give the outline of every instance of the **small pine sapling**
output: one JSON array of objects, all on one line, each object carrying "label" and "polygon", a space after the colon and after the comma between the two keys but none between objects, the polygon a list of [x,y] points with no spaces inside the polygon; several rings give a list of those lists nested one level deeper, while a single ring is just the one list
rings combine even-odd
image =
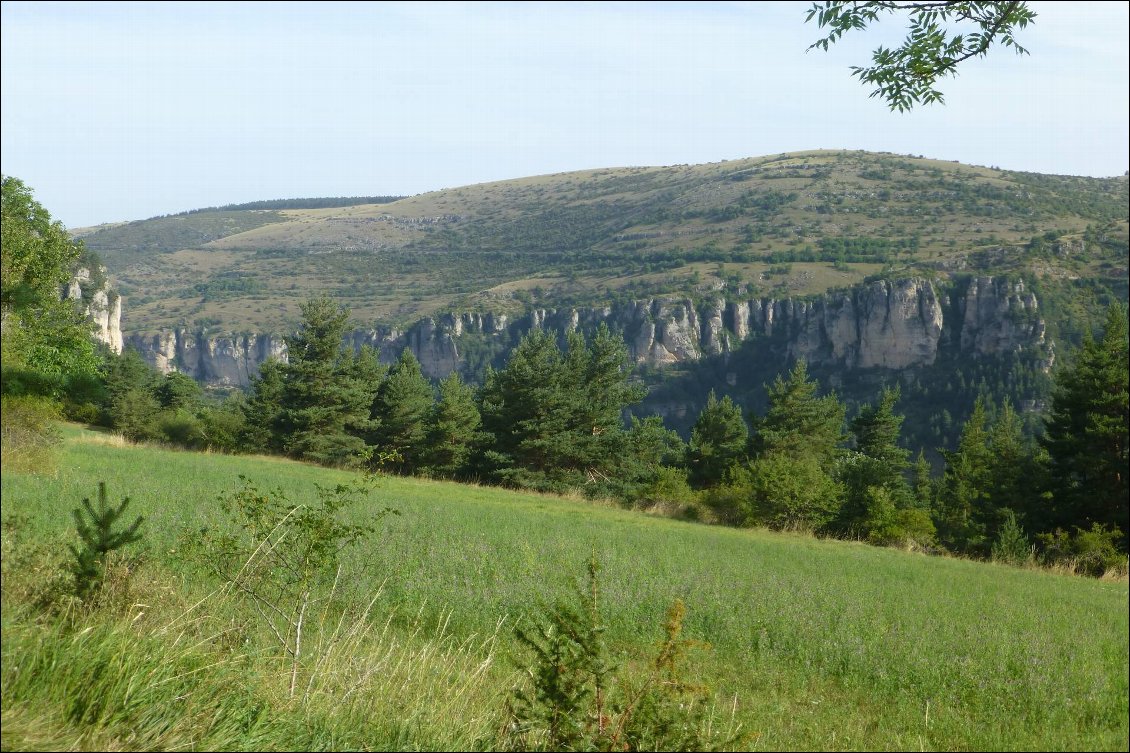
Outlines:
[{"label": "small pine sapling", "polygon": [[88,498],[84,498],[81,507],[72,510],[78,534],[82,543],[81,549],[69,544],[69,548],[74,559],[70,566],[74,581],[74,594],[84,601],[101,589],[105,578],[107,557],[109,553],[142,539],[139,529],[143,521],[142,515],[122,531],[113,529],[126,511],[130,500],[127,496],[116,509],[107,503],[105,482],[98,482],[98,505],[96,510]]},{"label": "small pine sapling", "polygon": [[604,750],[613,751],[667,750],[678,751],[717,750],[736,743],[736,730],[716,728],[708,688],[685,681],[682,668],[690,650],[704,645],[681,637],[686,608],[680,599],[669,608],[664,626],[665,636],[646,676],[637,681],[617,675],[604,639],[605,626],[599,611],[599,567],[594,555],[588,564],[588,588],[579,590],[578,605],[560,603],[533,620],[530,627],[516,629],[516,637],[533,655],[526,671],[533,687],[515,689],[510,704],[510,724],[508,746],[516,750]]},{"label": "small pine sapling", "polygon": [[515,690],[512,706],[515,734],[527,745],[540,736],[540,746],[552,750],[583,750],[591,740],[602,736],[610,721],[605,708],[609,679],[613,669],[603,638],[604,629],[599,612],[599,566],[594,556],[588,563],[588,588],[579,592],[578,605],[560,603],[549,609],[545,617],[537,620],[529,627],[516,629],[516,638],[533,653],[533,663],[527,670],[534,686],[529,690]]},{"label": "small pine sapling", "polygon": [[999,531],[997,539],[992,546],[991,553],[993,561],[1019,566],[1034,560],[1034,548],[1018,522],[1014,513],[1009,509]]}]

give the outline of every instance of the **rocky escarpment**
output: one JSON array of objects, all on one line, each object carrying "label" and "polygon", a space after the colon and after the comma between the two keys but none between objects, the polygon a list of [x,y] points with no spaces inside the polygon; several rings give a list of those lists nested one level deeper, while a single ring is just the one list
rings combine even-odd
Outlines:
[{"label": "rocky escarpment", "polygon": [[[591,331],[602,323],[623,334],[634,363],[659,368],[732,352],[739,347],[764,348],[768,357],[805,358],[809,363],[846,369],[903,369],[933,364],[943,347],[969,357],[1037,350],[1044,342],[1045,333],[1036,298],[1018,282],[982,277],[942,291],[928,279],[881,281],[807,300],[764,298],[734,301],[717,298],[698,305],[686,298],[661,298],[597,308],[537,309],[520,318],[486,314],[451,314],[422,320],[411,327],[358,329],[346,337],[354,349],[366,345],[379,349],[383,360],[393,362],[404,348],[411,348],[426,374],[436,379],[466,366],[469,353],[502,353],[530,329]],[[285,358],[285,342],[277,335],[205,335],[181,329],[154,334],[129,336],[126,341],[162,371],[180,370],[207,384],[244,386],[267,357]]]},{"label": "rocky escarpment", "polygon": [[64,299],[80,301],[85,314],[93,322],[95,338],[104,343],[115,353],[121,353],[123,346],[123,335],[121,327],[122,309],[121,297],[109,287],[106,277],[106,269],[93,270],[80,266],[61,291]]},{"label": "rocky escarpment", "polygon": [[208,335],[183,328],[156,333],[128,335],[125,344],[135,349],[152,365],[164,374],[174,371],[184,373],[205,384],[216,386],[246,386],[258,372],[259,365],[269,358],[286,359],[286,346],[283,337],[269,334],[230,334]]}]

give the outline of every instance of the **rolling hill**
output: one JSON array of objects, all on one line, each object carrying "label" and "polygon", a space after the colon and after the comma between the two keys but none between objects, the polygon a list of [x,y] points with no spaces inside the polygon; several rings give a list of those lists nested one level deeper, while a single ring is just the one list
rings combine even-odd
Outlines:
[{"label": "rolling hill", "polygon": [[884,153],[811,151],[691,166],[617,168],[548,175],[436,191],[386,203],[308,208],[219,208],[81,231],[85,244],[103,258],[126,301],[126,333],[181,326],[257,332],[286,330],[296,322],[299,303],[311,293],[326,293],[350,306],[358,322],[406,323],[444,310],[516,313],[534,306],[600,305],[608,301],[710,290],[745,295],[805,296],[850,286],[886,268],[901,274],[1021,273],[1050,280],[1099,279],[1126,288],[1127,176],[1105,179],[1032,174]]}]

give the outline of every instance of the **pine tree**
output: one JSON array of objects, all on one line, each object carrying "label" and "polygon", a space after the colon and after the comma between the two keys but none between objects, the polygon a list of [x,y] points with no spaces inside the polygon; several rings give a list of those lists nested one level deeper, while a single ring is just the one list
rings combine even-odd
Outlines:
[{"label": "pine tree", "polygon": [[642,398],[643,390],[629,382],[626,347],[621,339],[604,328],[597,333],[590,347],[580,333],[573,332],[567,338],[568,350],[563,354],[552,334],[536,330],[525,336],[512,353],[504,370],[489,372],[479,396],[484,429],[493,441],[480,459],[482,470],[500,480],[517,485],[559,490],[586,484],[593,489],[610,481],[618,472],[624,437],[622,414],[627,405]]},{"label": "pine tree", "polygon": [[480,435],[481,416],[475,401],[474,389],[463,383],[457,372],[453,372],[439,383],[439,396],[428,417],[425,439],[424,465],[430,473],[445,478],[456,478],[466,470],[471,454]]},{"label": "pine tree", "polygon": [[197,409],[205,398],[201,385],[189,376],[178,372],[167,373],[154,392],[162,407],[166,409],[177,410],[181,409],[191,411]]},{"label": "pine tree", "polygon": [[985,518],[991,515],[988,493],[993,460],[989,443],[985,398],[978,396],[971,415],[962,428],[957,451],[943,451],[946,466],[937,498],[934,519],[941,542],[953,551],[987,553],[988,540],[986,536]]},{"label": "pine tree", "polygon": [[136,441],[155,439],[158,435],[157,424],[161,406],[156,394],[162,378],[158,372],[146,362],[134,348],[126,348],[119,356],[111,356],[107,362],[105,382],[105,402],[102,421],[123,434],[126,438]]},{"label": "pine tree", "polygon": [[105,482],[98,482],[98,506],[96,510],[88,498],[84,498],[81,507],[72,510],[77,531],[82,544],[81,550],[72,545],[68,546],[74,559],[70,567],[74,580],[75,595],[84,600],[100,589],[104,581],[107,555],[111,552],[140,540],[141,536],[138,531],[143,521],[141,515],[125,529],[114,531],[115,526],[128,507],[129,498],[124,498],[118,507],[112,507],[107,502]]},{"label": "pine tree", "polygon": [[[879,519],[869,507],[870,503],[880,501],[891,506],[892,511],[905,510],[914,506],[912,492],[904,477],[909,452],[897,445],[903,417],[894,413],[893,409],[901,394],[897,387],[883,389],[877,406],[865,405],[851,423],[851,430],[855,439],[856,453],[847,457],[840,474],[845,484],[845,501],[839,517],[838,526],[841,531],[870,535],[866,521]],[[894,531],[894,523],[885,523],[884,527],[889,531]],[[874,493],[875,488],[882,490],[882,494]]]},{"label": "pine tree", "polygon": [[833,395],[817,397],[817,382],[808,379],[806,362],[799,359],[786,380],[780,376],[768,387],[769,405],[766,415],[755,422],[750,444],[753,457],[748,478],[752,486],[748,503],[753,515],[746,520],[747,524],[766,524],[782,527],[799,527],[816,530],[836,519],[842,501],[843,487],[836,477],[837,461],[843,454],[840,445],[843,440],[844,405]]},{"label": "pine tree", "polygon": [[431,385],[423,375],[419,362],[410,349],[406,347],[380,386],[372,403],[371,418],[377,424],[372,436],[379,452],[393,454],[392,465],[402,473],[412,473],[421,465],[425,452],[425,437],[428,417],[434,404],[434,397]]},{"label": "pine tree", "polygon": [[376,386],[357,379],[356,357],[342,344],[349,320],[349,309],[340,308],[327,298],[313,298],[302,305],[303,323],[299,333],[286,339],[288,347],[288,363],[282,368],[283,388],[280,402],[281,410],[276,425],[283,436],[283,448],[291,456],[328,465],[347,465],[356,463],[365,454],[366,446],[362,436],[370,429],[369,412]]},{"label": "pine tree", "polygon": [[484,428],[494,438],[487,459],[497,479],[522,485],[550,475],[559,476],[565,471],[560,462],[561,438],[568,430],[571,405],[565,391],[562,353],[549,333],[536,330],[523,337],[502,370],[489,372],[481,392],[481,412]]},{"label": "pine tree", "polygon": [[930,463],[925,458],[924,451],[920,450],[914,465],[913,478],[913,484],[916,506],[921,509],[930,510],[934,505],[934,485]]},{"label": "pine tree", "polygon": [[121,395],[133,389],[140,389],[150,392],[155,392],[160,384],[161,377],[157,371],[146,362],[137,350],[130,347],[123,350],[120,355],[110,357],[107,362],[105,379],[107,395],[111,403]]},{"label": "pine tree", "polygon": [[990,503],[984,518],[987,539],[996,540],[1000,529],[1009,517],[1024,512],[1029,505],[1029,500],[1039,494],[1033,483],[1039,475],[1035,471],[1032,452],[1024,437],[1021,418],[1013,409],[1010,402],[1005,400],[990,432],[989,439],[992,455],[987,494]]},{"label": "pine tree", "polygon": [[245,421],[240,438],[240,444],[247,452],[276,453],[283,450],[283,439],[277,430],[277,426],[282,409],[282,399],[284,387],[284,364],[276,359],[270,358],[260,364],[257,376],[252,377],[249,389],[250,395],[242,407]]},{"label": "pine tree", "polygon": [[730,469],[745,458],[749,436],[748,429],[739,406],[732,402],[728,395],[718,400],[713,390],[708,395],[706,405],[700,413],[692,429],[687,451],[688,480],[695,488],[709,488],[721,483]]},{"label": "pine tree", "polygon": [[621,337],[612,333],[602,322],[586,347],[584,340],[570,341],[570,356],[575,348],[580,352],[584,368],[573,394],[578,401],[574,424],[579,435],[587,441],[589,451],[580,460],[585,467],[606,468],[614,466],[613,450],[621,447],[623,436],[623,414],[626,407],[642,400],[646,393],[645,388],[629,380],[630,370],[626,345]]},{"label": "pine tree", "polygon": [[745,525],[762,525],[776,529],[817,531],[830,523],[837,517],[843,494],[842,485],[821,467],[814,455],[791,455],[783,451],[770,451],[751,461],[748,468],[734,475],[733,485],[742,492],[737,518]]},{"label": "pine tree", "polygon": [[1073,364],[1056,374],[1052,407],[1046,421],[1047,430],[1043,443],[1049,453],[1051,477],[1055,480],[1054,505],[1048,520],[1054,526],[1088,528],[1095,524],[1117,528],[1122,531],[1121,546],[1126,551],[1130,522],[1128,475],[1128,458],[1130,414],[1128,407],[1128,340],[1127,308],[1116,303],[1108,309],[1104,335],[1101,340],[1086,339]]},{"label": "pine tree", "polygon": [[813,457],[826,472],[832,472],[843,441],[844,405],[833,395],[817,397],[817,382],[808,379],[806,361],[798,360],[786,381],[779,375],[772,386],[768,386],[769,407],[765,416],[756,422],[752,443],[755,455],[763,455],[772,452],[780,452],[792,457]]}]

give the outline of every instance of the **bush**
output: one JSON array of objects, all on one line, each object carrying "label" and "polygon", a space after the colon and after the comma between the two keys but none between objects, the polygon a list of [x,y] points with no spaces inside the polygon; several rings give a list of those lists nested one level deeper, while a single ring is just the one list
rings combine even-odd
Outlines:
[{"label": "bush", "polygon": [[157,431],[162,440],[190,449],[200,449],[204,447],[206,439],[203,424],[197,417],[185,410],[178,410],[161,412],[157,421]]},{"label": "bush", "polygon": [[911,544],[928,545],[934,541],[935,528],[927,510],[918,508],[897,508],[889,491],[885,487],[871,486],[866,489],[865,496],[867,507],[867,517],[864,522],[869,543],[882,546],[907,546]]},{"label": "bush", "polygon": [[247,451],[241,440],[247,422],[245,415],[234,402],[225,402],[222,406],[205,408],[198,415],[204,437],[204,446],[211,450],[232,453]]},{"label": "bush", "polygon": [[61,439],[53,423],[59,416],[59,407],[55,402],[45,397],[4,395],[0,400],[0,433],[2,437],[0,444],[0,456],[5,471],[11,470],[19,472],[46,472],[53,466],[53,449]]},{"label": "bush", "polygon": [[1121,530],[1115,527],[1110,529],[1096,522],[1089,531],[1075,527],[1075,534],[1068,534],[1060,528],[1051,533],[1040,534],[1037,538],[1044,551],[1043,557],[1045,564],[1071,567],[1077,572],[1096,577],[1100,577],[1109,571],[1126,571],[1127,556],[1119,550],[1118,544],[1122,536]]},{"label": "bush", "polygon": [[684,681],[681,669],[690,649],[702,645],[681,638],[685,608],[678,599],[669,609],[664,625],[665,635],[647,673],[641,678],[617,675],[603,637],[605,629],[600,611],[599,567],[594,556],[589,562],[587,588],[578,591],[577,604],[560,603],[534,618],[530,627],[516,629],[517,639],[533,654],[525,671],[533,687],[515,689],[511,699],[507,742],[514,750],[602,750],[615,751],[666,750],[677,751],[714,750],[733,744],[736,736],[715,728],[707,688]]},{"label": "bush", "polygon": [[342,511],[365,498],[372,487],[373,477],[360,477],[352,483],[326,487],[316,485],[317,504],[292,503],[281,489],[271,491],[261,490],[241,475],[242,489],[219,496],[220,509],[232,519],[234,534],[203,530],[201,554],[207,566],[256,610],[277,642],[277,647],[290,663],[289,696],[294,697],[300,665],[311,649],[303,644],[303,629],[318,623],[314,613],[320,610],[323,622],[341,576],[340,553],[348,547],[361,543],[376,530],[375,523],[389,514],[400,514],[389,507],[370,515],[368,524],[348,524],[340,521]]},{"label": "bush", "polygon": [[161,439],[163,435],[160,428],[161,405],[148,389],[138,387],[128,389],[113,400],[111,411],[113,428],[121,432],[130,441],[144,441]]}]

